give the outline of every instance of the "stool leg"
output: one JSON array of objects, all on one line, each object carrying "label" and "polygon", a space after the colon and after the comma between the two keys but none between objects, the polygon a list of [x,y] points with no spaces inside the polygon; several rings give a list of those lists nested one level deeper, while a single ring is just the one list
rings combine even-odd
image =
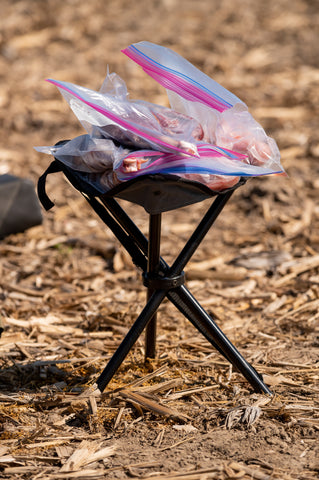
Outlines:
[{"label": "stool leg", "polygon": [[[219,328],[208,314],[198,303],[184,285],[176,289],[166,292],[167,297],[191,322],[219,352],[243,374],[256,391],[272,394],[268,387],[263,383],[262,378],[256,371],[241,355]],[[229,194],[219,196],[209,210],[176,260],[171,270],[164,260],[160,258],[159,261],[160,266],[157,273],[162,272],[166,274],[174,274],[178,273],[182,270],[217,217],[230,197],[232,192],[227,193]],[[148,258],[150,258],[153,248],[147,248],[147,240],[132,221],[116,202],[112,199],[108,199],[107,206],[120,223],[123,228],[139,247],[144,254],[148,251]],[[149,340],[146,339],[146,356],[151,357],[155,356],[155,340],[156,335],[155,320],[154,325],[149,330]],[[160,230],[160,225],[154,227],[159,220],[156,216],[150,222],[150,231],[157,232],[157,245],[159,250],[160,240],[158,237]],[[137,264],[144,270],[144,259],[140,259],[137,255]],[[157,269],[157,253],[153,263],[154,266],[147,268],[153,271]],[[114,371],[115,372],[121,362],[120,361]],[[113,373],[107,381],[106,385],[114,373]]]},{"label": "stool leg", "polygon": [[[150,275],[155,275],[159,272],[160,264],[160,250],[161,228],[161,214],[150,215],[149,222],[149,231],[148,254],[148,258],[147,273]],[[155,313],[148,324],[146,329],[145,338],[145,362],[147,358],[155,358],[156,354],[156,341],[157,319],[157,315]],[[153,293],[152,289],[148,288],[147,293],[147,299],[149,300]]]},{"label": "stool leg", "polygon": [[185,267],[210,229],[225,206],[229,199],[233,193],[233,191],[229,191],[224,194],[221,194],[216,197],[213,203],[197,226],[189,239],[179,254],[170,268],[169,272],[172,275],[180,273]]},{"label": "stool leg", "polygon": [[221,354],[234,366],[239,370],[257,392],[262,392],[272,396],[272,393],[262,380],[262,378],[252,366],[248,363],[214,321],[191,294],[184,285],[167,293],[167,296],[174,304]]},{"label": "stool leg", "polygon": [[103,392],[106,387],[122,363],[150,320],[154,315],[159,306],[165,297],[166,292],[163,290],[156,290],[153,294],[133,325],[116,351],[111,358],[96,382],[100,391]]}]

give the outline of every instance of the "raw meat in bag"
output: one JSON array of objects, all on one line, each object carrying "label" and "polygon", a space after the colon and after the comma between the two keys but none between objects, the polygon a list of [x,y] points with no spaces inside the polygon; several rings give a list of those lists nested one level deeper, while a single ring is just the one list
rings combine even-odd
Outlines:
[{"label": "raw meat in bag", "polygon": [[130,100],[125,82],[115,73],[108,73],[99,92],[70,83],[53,80],[48,80],[58,87],[87,133],[63,144],[50,147],[36,147],[38,151],[50,154],[73,169],[83,172],[88,183],[95,185],[100,192],[104,192],[121,183],[143,175],[154,174],[174,175],[204,184],[216,192],[235,186],[241,177],[280,174],[284,173],[280,160],[280,153],[274,140],[267,136],[260,124],[254,120],[247,107],[238,97],[220,85],[178,54],[167,48],[146,41],[128,46],[123,52],[140,65],[151,76],[166,88],[171,108],[165,107],[141,100]]},{"label": "raw meat in bag", "polygon": [[51,80],[47,80],[57,86],[77,117],[89,134],[96,136],[98,131],[101,136],[115,140],[125,146],[139,148],[153,148],[168,152],[178,152],[190,155],[198,156],[196,145],[196,141],[202,138],[202,130],[200,124],[194,119],[181,114],[166,107],[153,104],[143,101],[130,101],[121,94],[117,97],[113,94],[98,92],[74,84]]},{"label": "raw meat in bag", "polygon": [[173,109],[193,117],[203,126],[203,140],[227,148],[246,154],[253,165],[263,165],[274,168],[274,173],[284,172],[280,162],[280,155],[279,150],[274,140],[266,135],[265,131],[253,118],[249,112],[247,106],[240,99],[202,72],[181,56],[169,49],[149,42],[138,42],[121,51],[137,63],[142,66],[143,70],[167,89],[170,102]]}]

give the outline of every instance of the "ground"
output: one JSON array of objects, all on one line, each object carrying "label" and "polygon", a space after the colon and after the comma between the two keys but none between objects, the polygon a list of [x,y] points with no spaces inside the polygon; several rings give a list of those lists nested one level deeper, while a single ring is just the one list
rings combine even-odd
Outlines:
[{"label": "ground", "polygon": [[[0,406],[0,470],[3,479],[107,478],[214,479],[239,478],[318,479],[319,382],[318,349],[319,262],[318,143],[319,68],[318,5],[314,0],[249,0],[145,1],[17,1],[1,0],[0,56],[0,171],[31,179],[35,183],[51,159],[34,151],[32,146],[49,145],[84,132],[54,87],[43,80],[49,77],[73,82],[98,90],[109,67],[124,78],[132,97],[167,105],[166,92],[119,51],[134,41],[149,40],[174,49],[246,102],[254,116],[277,141],[288,176],[252,179],[236,191],[221,216],[192,259],[186,271],[187,285],[243,354],[264,377],[274,396],[256,395],[245,381],[168,302],[159,308],[158,358],[143,364],[144,341],[140,340],[102,396],[96,398],[92,387],[97,376],[142,307],[145,297],[139,273],[123,250],[78,193],[58,174],[48,180],[48,191],[56,206],[49,212],[43,212],[43,224],[0,240],[0,274],[1,321],[5,329],[1,337]],[[207,201],[163,215],[162,254],[170,263],[208,206]],[[123,203],[143,231],[148,232],[144,209]]]}]

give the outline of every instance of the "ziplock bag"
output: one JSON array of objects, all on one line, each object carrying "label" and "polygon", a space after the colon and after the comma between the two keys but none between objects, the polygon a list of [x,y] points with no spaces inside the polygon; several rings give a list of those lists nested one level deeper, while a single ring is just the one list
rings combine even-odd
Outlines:
[{"label": "ziplock bag", "polygon": [[[196,160],[196,165],[190,165],[189,160],[182,155],[174,154],[163,154],[162,152],[148,151],[142,151],[132,152],[124,158],[116,171],[116,177],[119,182],[124,182],[132,179],[138,176],[157,173],[174,175],[204,184],[213,190],[218,191],[233,187],[239,181],[239,177],[235,176],[217,175],[210,170],[205,169],[205,165],[203,165],[202,158]],[[211,152],[211,156],[219,156],[219,152]],[[101,183],[104,184],[105,180],[101,177]]]},{"label": "ziplock bag", "polygon": [[142,66],[143,70],[168,90],[172,90],[187,100],[202,103],[216,110],[221,112],[233,106],[237,103],[241,103],[245,105],[240,99],[202,72],[189,62],[171,49],[149,42],[144,41],[131,45],[121,51],[137,63]]},{"label": "ziplock bag", "polygon": [[[67,142],[53,146],[35,147],[37,151],[51,155],[73,169],[82,172],[88,173],[86,179],[92,185],[106,191],[121,183],[140,175],[159,173],[178,175],[178,176],[203,183],[216,190],[228,188],[238,182],[239,178],[230,175],[234,169],[238,171],[239,165],[235,163],[228,165],[229,176],[218,175],[225,170],[224,159],[236,160],[244,165],[247,160],[245,156],[210,145],[199,144],[200,158],[196,158],[194,164],[190,163],[191,157],[186,157],[182,154],[170,154],[152,150],[141,150],[131,151],[115,144],[112,140],[94,138],[89,135],[82,135]],[[216,161],[215,169],[210,163]],[[245,170],[244,166],[241,171]]]},{"label": "ziplock bag", "polygon": [[[130,153],[122,159],[120,166],[116,169],[118,177],[121,181],[127,180],[139,175],[159,173],[173,174],[181,176],[187,174],[199,174],[241,176],[259,176],[280,173],[271,168],[264,166],[256,166],[249,163],[247,157],[238,153],[208,144],[200,143],[198,146],[199,158],[193,158],[178,154],[169,154],[150,150],[146,151],[142,150]],[[138,168],[133,168],[138,159],[141,160],[137,164]]]},{"label": "ziplock bag", "polygon": [[98,92],[70,83],[48,79],[49,82],[57,86],[79,120],[89,133],[96,135],[97,130],[102,137],[114,139],[125,146],[139,148],[152,148],[167,152],[178,152],[190,155],[198,156],[196,145],[196,141],[202,137],[202,130],[200,125],[196,120],[165,107],[141,101],[129,101],[121,95],[117,97],[113,94]]},{"label": "ziplock bag", "polygon": [[116,173],[116,169],[122,165],[122,160],[129,155],[130,150],[114,143],[111,139],[95,138],[87,134],[73,138],[75,139],[51,146],[34,147],[37,151],[51,155],[69,167],[77,171],[87,173],[86,180],[94,187],[98,186],[102,187],[102,191],[108,191],[119,183]]},{"label": "ziplock bag", "polygon": [[279,173],[281,171],[275,171],[271,168],[259,165],[255,166],[250,164],[247,157],[238,153],[211,145],[203,143],[197,145],[200,158],[195,158],[187,157],[177,154],[164,154],[160,152],[150,151],[142,151],[132,152],[123,158],[120,164],[115,171],[116,177],[119,182],[123,182],[141,175],[154,174],[158,173],[175,175],[204,184],[213,190],[218,191],[234,186],[241,177],[258,176]]},{"label": "ziplock bag", "polygon": [[108,139],[95,138],[87,134],[76,137],[69,141],[53,146],[34,147],[39,152],[49,154],[53,156],[68,166],[75,170],[85,172],[100,172],[111,171],[116,168],[120,164],[121,160],[129,154],[131,150],[116,145],[112,140]]},{"label": "ziplock bag", "polygon": [[216,144],[248,155],[251,164],[270,167],[274,169],[283,171],[280,162],[280,152],[274,139],[267,136],[260,124],[254,119],[247,109],[239,104],[236,104],[235,106],[221,113],[216,126],[215,131]]},{"label": "ziplock bag", "polygon": [[40,152],[50,154],[70,167],[75,170],[88,173],[87,180],[91,184],[97,186],[104,191],[108,190],[121,183],[142,175],[155,174],[166,174],[175,175],[204,184],[213,190],[218,191],[231,187],[239,181],[239,177],[267,175],[281,172],[268,167],[260,165],[250,165],[247,156],[230,150],[201,142],[197,144],[199,158],[191,157],[176,153],[166,153],[154,150],[129,150],[117,145],[111,140],[96,138],[86,135],[82,135],[61,145],[46,147],[36,147],[35,149]]},{"label": "ziplock bag", "polygon": [[167,48],[148,42],[140,42],[132,45],[121,51],[141,66],[146,73],[167,89],[171,107],[175,110],[195,118],[202,126],[204,134],[202,140],[247,154],[252,164],[268,166],[283,172],[283,168],[280,164],[280,153],[274,140],[267,136],[262,127],[256,122],[248,111],[247,106],[237,97],[198,69],[178,54]]},{"label": "ziplock bag", "polygon": [[239,181],[239,177],[266,175],[283,173],[278,149],[274,140],[268,137],[260,125],[253,119],[244,103],[234,95],[171,50],[146,42],[141,42],[124,49],[125,53],[143,66],[144,70],[166,87],[172,109],[146,102],[129,100],[125,82],[115,73],[108,73],[99,92],[65,82],[48,80],[57,86],[88,133],[63,144],[50,147],[36,147],[38,151],[52,155],[73,169],[84,173],[88,183],[105,192],[118,184],[142,175],[157,174],[174,175],[202,183],[216,191],[231,187]]}]

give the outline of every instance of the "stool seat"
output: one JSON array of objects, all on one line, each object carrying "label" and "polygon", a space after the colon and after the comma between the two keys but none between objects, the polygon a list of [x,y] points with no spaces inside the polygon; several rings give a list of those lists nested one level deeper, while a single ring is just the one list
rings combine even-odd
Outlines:
[{"label": "stool seat", "polygon": [[[209,188],[205,185],[198,182],[186,179],[173,175],[152,174],[154,175],[144,175],[119,185],[104,195],[120,198],[142,206],[149,214],[156,214],[173,210],[196,203],[200,202],[217,195],[220,193]],[[237,188],[245,182],[241,179],[232,189]],[[222,193],[225,193],[231,189],[225,189]]]}]

